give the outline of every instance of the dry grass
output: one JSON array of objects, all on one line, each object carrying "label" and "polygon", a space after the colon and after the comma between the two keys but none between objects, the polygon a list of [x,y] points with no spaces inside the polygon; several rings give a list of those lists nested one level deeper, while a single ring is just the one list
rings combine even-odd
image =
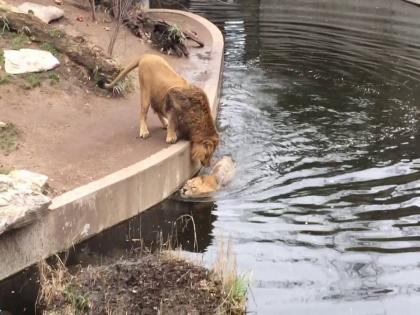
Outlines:
[{"label": "dry grass", "polygon": [[222,239],[218,239],[218,250],[217,257],[212,269],[213,275],[216,279],[222,282],[223,292],[225,299],[220,307],[222,312],[230,314],[245,314],[246,309],[247,295],[249,286],[250,276],[247,274],[239,274],[237,270],[236,258],[233,253],[231,243]]},{"label": "dry grass", "polygon": [[[89,309],[89,301],[87,295],[81,292],[78,286],[75,278],[69,272],[63,261],[57,256],[55,256],[55,264],[51,265],[44,261],[39,262],[40,290],[37,299],[37,305],[42,307],[52,305],[62,305],[59,314],[65,315],[86,313]],[[43,314],[57,314],[54,312],[46,312]]]},{"label": "dry grass", "polygon": [[[118,261],[111,265],[84,268],[73,275],[67,269],[64,262],[55,256],[55,264],[50,265],[45,262],[39,263],[40,283],[41,287],[37,301],[37,305],[47,310],[42,314],[84,314],[98,311],[98,300],[105,307],[100,310],[106,314],[116,314],[116,306],[121,305],[130,309],[130,305],[135,306],[141,300],[129,298],[118,294],[119,290],[127,291],[131,287],[123,287],[128,284],[116,281],[114,270],[118,264],[117,273],[127,274],[128,279],[142,279],[141,284],[137,284],[136,291],[143,289],[142,297],[148,294],[156,295],[156,291],[149,291],[146,278],[151,274],[158,275],[152,281],[154,290],[161,285],[166,286],[159,275],[163,275],[163,279],[172,277],[170,286],[173,290],[170,296],[187,289],[180,284],[189,279],[197,279],[197,270],[204,270],[199,260],[186,262],[185,256],[180,249],[172,250],[177,242],[176,238],[171,237],[165,242],[161,232],[154,243],[157,247],[152,269],[145,262],[149,258]],[[249,280],[247,276],[238,274],[235,257],[230,242],[219,240],[218,245],[218,251],[217,258],[211,270],[206,272],[208,276],[194,281],[190,284],[194,294],[186,295],[191,305],[213,299],[217,296],[217,300],[213,300],[216,314],[245,314],[248,286]],[[192,224],[195,232],[195,225],[193,217],[184,214],[174,222],[172,234],[177,234],[178,229],[183,229]],[[157,314],[168,314],[175,302],[164,297],[156,308]],[[135,254],[140,257],[144,255],[150,255],[150,250],[144,247],[140,239],[141,250]],[[105,298],[90,301],[92,292],[98,292],[92,296],[97,299],[100,291],[105,294]],[[198,291],[207,292],[203,295],[195,295]],[[183,266],[183,271],[177,274],[179,266]]]}]

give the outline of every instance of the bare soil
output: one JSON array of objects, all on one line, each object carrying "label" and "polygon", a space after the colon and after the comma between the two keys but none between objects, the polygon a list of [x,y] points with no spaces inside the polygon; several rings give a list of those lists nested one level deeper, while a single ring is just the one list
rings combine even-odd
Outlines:
[{"label": "bare soil", "polygon": [[218,312],[224,300],[221,283],[213,278],[207,269],[172,257],[164,256],[149,255],[145,257],[121,261],[105,266],[80,268],[71,275],[64,275],[60,281],[68,281],[61,291],[57,290],[62,284],[55,282],[48,282],[49,289],[56,289],[46,306],[44,301],[44,309],[46,314],[84,313],[95,314],[214,314]]},{"label": "bare soil", "polygon": [[[151,137],[145,140],[138,139],[138,127],[139,96],[137,76],[133,71],[134,91],[124,97],[115,97],[95,86],[95,82],[84,69],[70,61],[66,56],[58,54],[61,65],[53,71],[31,75],[6,76],[2,62],[0,57],[0,121],[14,124],[20,132],[16,149],[9,152],[0,151],[0,166],[4,169],[27,169],[48,175],[54,196],[99,178],[144,159],[166,147],[165,134],[153,112],[149,113],[148,123]],[[65,17],[53,25],[70,34],[82,36],[106,50],[111,36],[112,23],[106,14],[98,12],[98,22],[91,22],[90,13],[75,6],[69,0],[61,6],[65,12]],[[191,58],[166,57],[175,69],[200,86],[206,81],[206,72],[202,65],[212,52],[204,31],[186,21],[176,21],[184,27],[194,29],[205,44],[204,48],[190,48]],[[123,28],[120,32],[114,51],[114,56],[123,66],[144,53],[161,54]],[[16,35],[5,32],[0,39],[0,53],[3,49],[18,48],[40,47],[28,39],[16,41]],[[37,0],[39,4],[54,5],[53,1],[45,0]],[[24,0],[11,0],[10,4],[17,5]],[[82,17],[83,22],[78,22],[77,17]]]}]

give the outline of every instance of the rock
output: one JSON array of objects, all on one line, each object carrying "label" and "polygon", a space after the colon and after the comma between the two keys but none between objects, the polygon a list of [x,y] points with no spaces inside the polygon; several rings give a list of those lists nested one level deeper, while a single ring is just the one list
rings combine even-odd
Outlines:
[{"label": "rock", "polygon": [[13,182],[14,188],[20,190],[30,190],[42,193],[43,190],[47,182],[48,178],[46,175],[36,173],[25,170],[13,170],[8,175]]},{"label": "rock", "polygon": [[16,12],[20,12],[19,11],[16,7],[11,5],[3,0],[0,0],[0,8],[10,11]]},{"label": "rock", "polygon": [[7,124],[1,121],[0,122],[0,129],[4,128],[8,125]]},{"label": "rock", "polygon": [[10,74],[19,74],[31,72],[38,72],[50,70],[55,68],[60,64],[59,60],[55,57],[48,51],[41,50],[37,49],[22,49],[18,50],[4,50],[5,66],[5,71]]},{"label": "rock", "polygon": [[48,209],[51,199],[43,193],[48,177],[44,175],[24,170],[15,170],[6,175],[0,175],[0,235],[7,231],[20,228],[33,222],[45,213]]},{"label": "rock", "polygon": [[63,1],[61,0],[54,0],[54,3],[58,5],[62,5],[63,3]]},{"label": "rock", "polygon": [[54,20],[56,20],[64,16],[64,11],[61,9],[54,6],[46,6],[30,2],[25,2],[17,7],[18,10],[22,13],[28,14],[32,14],[34,15],[45,23],[49,24],[48,23]]}]

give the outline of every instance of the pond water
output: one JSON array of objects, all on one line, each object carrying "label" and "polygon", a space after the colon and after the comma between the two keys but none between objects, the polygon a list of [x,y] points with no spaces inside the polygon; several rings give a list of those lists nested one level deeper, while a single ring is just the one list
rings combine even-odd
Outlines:
[{"label": "pond water", "polygon": [[214,204],[210,245],[204,249],[206,257],[212,257],[217,250],[216,238],[223,236],[231,238],[240,271],[253,271],[248,311],[260,314],[409,314],[419,314],[420,304],[420,80],[420,8],[402,1],[318,0],[239,0],[227,1],[193,0],[184,2],[185,7],[210,19],[223,31],[225,38],[224,80],[218,122],[222,140],[218,155],[231,154],[236,161],[238,172],[235,180],[229,188],[218,195]]}]

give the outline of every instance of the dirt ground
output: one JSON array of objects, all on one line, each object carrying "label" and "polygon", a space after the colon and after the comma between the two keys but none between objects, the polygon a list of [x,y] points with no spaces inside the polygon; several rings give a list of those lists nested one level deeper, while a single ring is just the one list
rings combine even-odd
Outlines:
[{"label": "dirt ground", "polygon": [[[61,271],[51,274],[45,273],[49,282],[43,282],[44,299],[40,301],[46,314],[69,314],[78,313],[101,314],[214,314],[221,310],[224,299],[221,282],[214,280],[207,269],[169,256],[161,256],[150,255],[140,258],[135,258],[116,262],[110,265],[80,268],[70,275],[67,271]],[[55,276],[54,281],[48,276]]]},{"label": "dirt ground", "polygon": [[[160,127],[154,114],[150,112],[148,120],[151,137],[146,140],[138,139],[139,94],[137,76],[133,71],[134,91],[124,97],[115,97],[96,87],[84,70],[61,54],[56,54],[62,64],[53,71],[30,76],[26,75],[6,76],[2,62],[0,62],[0,121],[13,124],[19,131],[17,149],[10,152],[0,151],[0,169],[26,169],[46,174],[54,196],[104,176],[141,160],[166,147],[164,131]],[[54,26],[64,29],[69,34],[82,36],[106,49],[110,39],[112,26],[108,16],[103,13],[98,14],[98,22],[92,23],[89,12],[72,5],[70,0],[61,5],[65,12],[65,17],[57,22],[53,22]],[[191,58],[167,57],[171,65],[188,79],[200,86],[206,81],[207,73],[204,64],[211,54],[211,49],[205,34],[194,26],[178,21],[185,28],[195,28],[200,39],[204,41],[205,47],[200,49],[190,48]],[[126,30],[121,29],[114,51],[114,56],[123,66],[143,53],[161,54],[148,44],[135,37]],[[16,39],[14,35],[5,33],[0,36],[0,52],[5,49],[37,47],[27,39]],[[55,5],[52,0],[36,0],[37,3]],[[16,5],[24,1],[12,0],[7,2]],[[83,23],[76,20],[79,16],[83,17]]]}]

